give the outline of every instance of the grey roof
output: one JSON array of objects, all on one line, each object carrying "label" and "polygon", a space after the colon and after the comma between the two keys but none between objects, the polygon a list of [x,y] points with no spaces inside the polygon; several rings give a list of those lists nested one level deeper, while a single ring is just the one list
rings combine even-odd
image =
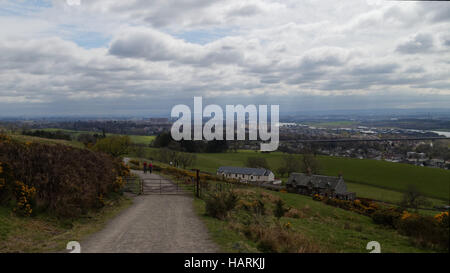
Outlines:
[{"label": "grey roof", "polygon": [[309,175],[302,173],[291,173],[286,185],[299,186],[307,186],[311,183],[313,187],[327,189],[325,188],[329,188],[333,189],[338,193],[344,193],[348,190],[342,177],[335,177],[320,175]]},{"label": "grey roof", "polygon": [[233,174],[256,175],[254,176],[267,176],[273,173],[269,170],[262,168],[253,168],[239,167],[225,166],[221,166],[223,167],[219,167],[217,171],[218,173]]}]

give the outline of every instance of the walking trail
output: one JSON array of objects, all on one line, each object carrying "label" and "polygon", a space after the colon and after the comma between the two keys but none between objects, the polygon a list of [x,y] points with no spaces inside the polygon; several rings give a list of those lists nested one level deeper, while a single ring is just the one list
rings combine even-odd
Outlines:
[{"label": "walking trail", "polygon": [[[206,253],[219,251],[217,246],[210,240],[207,229],[198,217],[194,211],[192,197],[184,194],[171,194],[163,195],[156,194],[152,195],[142,195],[134,197],[132,206],[122,212],[115,218],[108,223],[104,229],[88,237],[85,241],[81,242],[81,252],[86,253],[191,253],[195,252]],[[162,178],[157,175],[136,171],[134,172],[143,178]],[[150,186],[151,181],[146,181],[146,186]],[[154,183],[160,183],[156,179]],[[164,183],[170,183],[167,179]]]}]

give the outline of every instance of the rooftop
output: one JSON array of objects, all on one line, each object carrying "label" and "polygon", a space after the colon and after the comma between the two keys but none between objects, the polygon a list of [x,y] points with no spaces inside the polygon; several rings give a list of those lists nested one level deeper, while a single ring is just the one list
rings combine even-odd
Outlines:
[{"label": "rooftop", "polygon": [[241,167],[225,166],[221,166],[223,167],[219,167],[217,172],[219,173],[232,174],[240,174],[249,175],[262,176],[266,176],[273,172],[270,172],[272,171],[262,168],[253,168]]}]

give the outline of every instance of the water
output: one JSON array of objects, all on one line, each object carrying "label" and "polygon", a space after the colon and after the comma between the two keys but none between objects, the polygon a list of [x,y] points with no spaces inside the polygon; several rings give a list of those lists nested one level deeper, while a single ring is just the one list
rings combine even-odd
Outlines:
[{"label": "water", "polygon": [[430,132],[436,133],[443,136],[448,137],[450,137],[450,132],[436,131],[432,131]]}]

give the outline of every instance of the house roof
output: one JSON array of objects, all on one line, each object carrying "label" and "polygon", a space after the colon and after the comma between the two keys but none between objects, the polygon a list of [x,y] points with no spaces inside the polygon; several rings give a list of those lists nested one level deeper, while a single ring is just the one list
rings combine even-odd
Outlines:
[{"label": "house roof", "polygon": [[267,176],[273,173],[269,170],[262,168],[251,168],[241,167],[225,166],[221,166],[223,167],[219,167],[217,171],[218,173],[233,174],[256,175],[254,176]]},{"label": "house roof", "polygon": [[319,175],[309,175],[302,173],[292,173],[289,178],[287,184],[299,186],[307,186],[312,184],[313,187],[326,189],[329,188],[334,189],[338,193],[342,193],[347,191],[345,183],[342,177],[335,177]]}]

